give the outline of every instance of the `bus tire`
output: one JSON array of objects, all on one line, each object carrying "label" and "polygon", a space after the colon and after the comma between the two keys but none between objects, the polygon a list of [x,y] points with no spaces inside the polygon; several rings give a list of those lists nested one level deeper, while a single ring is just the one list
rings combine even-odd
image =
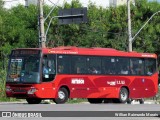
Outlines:
[{"label": "bus tire", "polygon": [[123,86],[120,90],[119,94],[119,98],[117,99],[113,99],[113,102],[116,103],[126,103],[128,99],[129,94],[128,90],[124,87]]},{"label": "bus tire", "polygon": [[37,104],[41,103],[42,100],[37,98],[28,98],[25,100],[29,103],[27,104]]},{"label": "bus tire", "polygon": [[68,101],[69,94],[66,88],[63,87],[59,89],[58,92],[58,98],[54,98],[53,101],[57,104],[63,104]]},{"label": "bus tire", "polygon": [[128,99],[129,95],[129,94],[128,90],[124,87],[122,87],[119,94],[119,102],[122,103],[126,103]]},{"label": "bus tire", "polygon": [[142,104],[144,104],[144,99],[142,98],[143,99],[139,99],[139,103]]},{"label": "bus tire", "polygon": [[102,103],[103,99],[99,98],[88,98],[88,102],[92,104]]}]

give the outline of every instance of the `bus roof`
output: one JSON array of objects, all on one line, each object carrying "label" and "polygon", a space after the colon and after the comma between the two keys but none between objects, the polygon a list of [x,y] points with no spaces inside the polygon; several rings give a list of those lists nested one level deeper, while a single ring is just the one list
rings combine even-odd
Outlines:
[{"label": "bus roof", "polygon": [[132,52],[127,52],[118,50],[111,48],[97,48],[99,47],[86,48],[71,46],[59,46],[61,47],[49,48],[19,48],[22,49],[28,49],[33,50],[37,49],[38,50],[42,50],[42,53],[45,54],[63,54],[80,55],[85,55],[102,56],[116,56],[133,57],[141,57],[145,58],[143,57],[152,58],[157,58],[157,55],[153,53],[139,53],[134,51]]}]

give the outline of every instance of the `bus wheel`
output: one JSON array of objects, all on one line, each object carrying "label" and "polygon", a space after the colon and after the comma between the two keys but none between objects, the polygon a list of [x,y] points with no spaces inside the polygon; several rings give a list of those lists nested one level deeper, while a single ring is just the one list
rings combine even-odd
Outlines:
[{"label": "bus wheel", "polygon": [[37,104],[41,103],[41,99],[35,98],[28,98],[25,100],[29,103],[27,104]]},{"label": "bus wheel", "polygon": [[143,99],[139,99],[140,104],[144,104],[144,99],[142,98]]},{"label": "bus wheel", "polygon": [[126,103],[128,99],[129,93],[127,89],[123,87],[122,87],[119,94],[119,100],[118,98],[119,103]]},{"label": "bus wheel", "polygon": [[103,99],[99,98],[88,98],[88,102],[92,104],[101,103],[102,103]]},{"label": "bus wheel", "polygon": [[58,94],[58,98],[53,99],[53,101],[57,104],[62,104],[66,102],[67,102],[68,98],[68,94],[69,96],[67,89],[62,87],[62,88],[59,89]]}]

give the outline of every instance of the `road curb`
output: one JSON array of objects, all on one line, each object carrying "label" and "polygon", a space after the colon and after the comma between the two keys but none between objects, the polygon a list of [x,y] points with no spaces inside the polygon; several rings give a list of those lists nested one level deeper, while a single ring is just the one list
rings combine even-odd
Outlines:
[{"label": "road curb", "polygon": [[[0,102],[0,104],[29,104],[25,101],[20,102],[14,101],[16,102]],[[158,101],[152,101],[154,100],[150,101],[152,100],[148,101],[144,101],[144,104],[160,104]],[[44,100],[40,103],[43,104],[57,104],[55,103],[50,100]],[[133,105],[138,104],[140,104],[139,101],[133,100],[131,104]],[[79,103],[72,103],[75,104],[91,104],[88,102],[81,102]],[[104,103],[107,104],[116,104],[114,103]],[[66,104],[67,104],[67,103],[66,102]]]}]

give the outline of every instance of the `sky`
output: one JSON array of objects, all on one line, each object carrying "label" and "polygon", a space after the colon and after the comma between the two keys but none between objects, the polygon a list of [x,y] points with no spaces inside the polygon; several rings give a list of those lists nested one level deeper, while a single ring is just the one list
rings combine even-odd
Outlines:
[{"label": "sky", "polygon": [[[97,5],[98,6],[104,6],[105,7],[109,5],[109,0],[79,0],[81,4],[85,7],[87,6],[89,1],[91,1]],[[25,4],[25,0],[4,0],[2,1],[6,1],[5,4],[5,8],[10,8],[17,5],[19,3],[24,5]],[[49,1],[51,1],[56,4],[59,5],[63,5],[63,4],[65,1],[70,2],[73,0],[44,0],[46,4],[48,4],[52,5],[53,4]]]},{"label": "sky", "polygon": [[[87,7],[89,1],[91,1],[97,5],[97,6],[101,6],[105,7],[109,6],[109,0],[79,0],[81,4],[85,7]],[[10,8],[15,6],[20,3],[21,4],[25,5],[23,4],[25,4],[25,0],[4,0],[2,1],[6,1],[5,4],[5,8]],[[73,0],[44,0],[46,4],[48,4],[52,5],[53,4],[49,1],[51,1],[56,4],[59,5],[63,5],[63,4],[65,1],[70,2]],[[154,1],[152,0],[147,0],[150,1]],[[160,3],[160,0],[156,0],[159,1]]]},{"label": "sky", "polygon": [[[160,0],[156,0],[159,2],[160,2]],[[154,1],[152,0],[147,0],[150,1]]]}]

